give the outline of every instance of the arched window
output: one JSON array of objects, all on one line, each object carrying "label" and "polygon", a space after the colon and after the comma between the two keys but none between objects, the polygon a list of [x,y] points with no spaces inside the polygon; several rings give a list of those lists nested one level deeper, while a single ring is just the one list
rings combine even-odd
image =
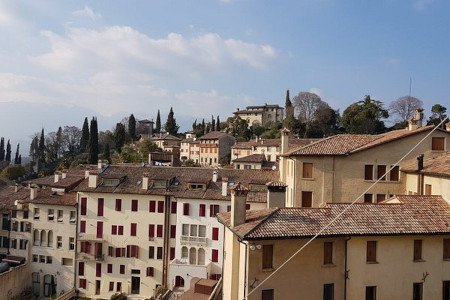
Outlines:
[{"label": "arched window", "polygon": [[56,295],[56,281],[54,276],[49,274],[48,274],[44,276],[44,297],[52,297]]},{"label": "arched window", "polygon": [[33,243],[35,246],[39,246],[40,244],[40,239],[39,232],[36,228],[33,232]]},{"label": "arched window", "polygon": [[198,259],[197,264],[200,265],[204,265],[205,263],[205,250],[203,248],[199,248],[201,249],[198,249]]},{"label": "arched window", "polygon": [[184,281],[183,277],[179,276],[176,276],[175,279],[175,287],[184,287]]},{"label": "arched window", "polygon": [[[32,292],[34,296],[39,297],[40,295],[40,276],[39,272],[36,272],[32,273]],[[36,229],[35,231],[37,231]]]},{"label": "arched window", "polygon": [[43,229],[40,233],[40,246],[47,246],[47,237],[45,229],[44,231]]},{"label": "arched window", "polygon": [[52,247],[53,245],[53,233],[51,230],[48,232],[47,245],[48,247]]},{"label": "arched window", "polygon": [[196,263],[196,259],[197,253],[196,248],[192,247],[191,249],[190,247],[189,254],[189,263],[193,265],[197,264]]},{"label": "arched window", "polygon": [[183,246],[181,250],[181,256],[182,260],[183,258],[187,259],[188,257],[188,248],[185,246]]}]

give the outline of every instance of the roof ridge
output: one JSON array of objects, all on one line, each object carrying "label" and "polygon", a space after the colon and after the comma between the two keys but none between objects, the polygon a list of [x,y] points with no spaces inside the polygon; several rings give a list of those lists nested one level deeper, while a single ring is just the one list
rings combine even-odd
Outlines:
[{"label": "roof ridge", "polygon": [[320,142],[326,141],[337,136],[342,135],[340,134],[336,134],[338,135],[334,135],[327,137],[318,139],[317,141],[314,141],[309,144],[301,146],[297,148],[291,150],[284,154],[285,155],[290,155],[301,149],[302,149],[315,145]]}]

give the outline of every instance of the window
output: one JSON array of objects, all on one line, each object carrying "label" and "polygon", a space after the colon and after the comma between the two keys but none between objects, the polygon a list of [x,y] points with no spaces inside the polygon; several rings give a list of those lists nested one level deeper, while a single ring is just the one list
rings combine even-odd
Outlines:
[{"label": "window", "polygon": [[139,258],[139,246],[135,245],[127,245],[127,257],[130,258],[130,257]]},{"label": "window", "polygon": [[149,224],[149,238],[152,239],[154,238],[155,234],[155,225],[153,224]]},{"label": "window", "polygon": [[164,201],[158,201],[158,213],[164,213]]},{"label": "window", "polygon": [[48,264],[52,264],[52,257],[50,256],[46,256],[46,263]]},{"label": "window", "polygon": [[373,165],[365,165],[365,172],[364,179],[367,180],[373,180]]},{"label": "window", "polygon": [[47,218],[48,216],[48,221],[54,221],[54,209],[48,209],[48,213]]},{"label": "window", "polygon": [[366,286],[366,295],[365,299],[368,300],[376,300],[376,286]]},{"label": "window", "polygon": [[98,198],[98,202],[97,213],[98,216],[103,216],[104,214],[104,198]]},{"label": "window", "polygon": [[375,241],[367,241],[367,246],[366,261],[370,263],[372,263],[377,262],[376,258],[377,242]]},{"label": "window", "polygon": [[334,298],[334,284],[332,283],[328,283],[330,284],[324,284],[323,289],[323,300],[333,300]]},{"label": "window", "polygon": [[386,173],[386,165],[378,165],[377,168],[377,179],[379,179],[383,181],[386,180],[386,176],[383,175]]},{"label": "window", "polygon": [[372,203],[372,201],[373,195],[371,194],[364,194],[364,203]]},{"label": "window", "polygon": [[28,219],[29,215],[29,211],[23,211],[23,219]]},{"label": "window", "polygon": [[79,279],[79,288],[84,289],[86,289],[86,284],[87,286],[86,282],[87,283],[86,279]]},{"label": "window", "polygon": [[250,210],[251,207],[250,204],[246,204],[246,210]]},{"label": "window", "polygon": [[425,195],[432,195],[432,185],[428,184],[425,184]]},{"label": "window", "polygon": [[182,235],[184,236],[188,236],[189,234],[189,224],[183,224],[182,227]]},{"label": "window", "polygon": [[212,249],[212,256],[211,261],[214,262],[218,262],[218,251],[219,253],[218,249]]},{"label": "window", "polygon": [[323,264],[325,265],[329,264],[333,264],[333,242],[324,242],[324,259]]},{"label": "window", "polygon": [[156,201],[150,200],[149,203],[149,212],[156,212]]},{"label": "window", "polygon": [[10,247],[14,249],[17,249],[17,240],[15,239],[11,239],[10,242],[11,242]]},{"label": "window", "polygon": [[87,221],[83,220],[81,221],[80,222],[80,233],[85,233],[86,231],[86,222]]},{"label": "window", "polygon": [[217,227],[213,227],[212,230],[212,240],[216,240],[217,241],[219,237],[219,228]]},{"label": "window", "polygon": [[76,211],[70,211],[70,221],[69,219],[70,224],[76,224]]},{"label": "window", "polygon": [[311,163],[303,163],[303,168],[302,177],[305,178],[312,178],[312,176],[313,164]]},{"label": "window", "polygon": [[218,205],[210,205],[210,217],[215,217],[217,213],[218,214],[220,211],[220,206]]},{"label": "window", "polygon": [[100,263],[96,263],[96,277],[101,277],[102,269],[102,264]]},{"label": "window", "polygon": [[122,283],[121,282],[117,282],[116,292],[121,292],[122,290],[121,285],[122,287]]},{"label": "window", "polygon": [[450,239],[444,239],[443,242],[443,259],[450,259]]},{"label": "window", "polygon": [[376,195],[377,203],[384,201],[386,199],[386,195],[384,194],[378,194]]},{"label": "window", "polygon": [[154,268],[152,267],[147,267],[146,272],[146,276],[149,277],[153,277],[154,275]]},{"label": "window", "polygon": [[130,234],[132,236],[136,236],[137,228],[137,223],[131,223]]},{"label": "window", "polygon": [[413,259],[415,261],[421,261],[422,259],[422,240],[414,240],[414,244]]},{"label": "window", "polygon": [[419,283],[413,283],[413,300],[422,300],[423,298],[423,283],[421,282]]},{"label": "window", "polygon": [[163,253],[163,247],[157,247],[157,259],[162,259]]},{"label": "window", "polygon": [[199,216],[204,217],[205,215],[206,209],[206,205],[204,204],[200,204],[199,207]]},{"label": "window", "polygon": [[131,211],[137,212],[138,210],[138,200],[132,200],[131,207]]},{"label": "window", "polygon": [[33,262],[38,262],[38,255],[33,255]]},{"label": "window", "polygon": [[84,266],[85,268],[84,262],[79,262],[78,267],[78,275],[80,276],[84,276]]},{"label": "window", "polygon": [[445,138],[443,137],[432,137],[432,150],[439,151],[443,151],[445,146]]},{"label": "window", "polygon": [[175,238],[176,236],[176,225],[170,225],[170,238]]},{"label": "window", "polygon": [[57,210],[57,221],[59,222],[63,222],[63,210]]},{"label": "window", "polygon": [[125,274],[125,265],[121,265],[120,264],[119,269],[120,274]]},{"label": "window", "polygon": [[160,238],[163,236],[163,225],[157,225],[157,237]]},{"label": "window", "polygon": [[152,246],[149,246],[149,259],[154,259],[155,254],[155,250],[154,248],[156,247]]},{"label": "window", "polygon": [[170,247],[169,252],[169,259],[172,260],[175,258],[175,247]]},{"label": "window", "polygon": [[443,281],[443,286],[442,290],[443,290],[442,292],[443,298],[441,299],[446,300],[450,300],[450,281]]},{"label": "window", "polygon": [[190,225],[190,236],[197,236],[197,225]]},{"label": "window", "polygon": [[111,228],[111,234],[113,235],[117,235],[117,225],[112,225]]},{"label": "window", "polygon": [[177,212],[177,202],[173,201],[171,203],[171,213],[176,214]]},{"label": "window", "polygon": [[44,257],[46,256],[40,255],[39,256],[39,262],[41,263],[45,263],[46,258]]},{"label": "window", "polygon": [[302,191],[302,207],[312,207],[312,192],[308,191]]},{"label": "window", "polygon": [[262,290],[262,300],[273,300],[274,298],[274,289],[265,289],[267,290]]},{"label": "window", "polygon": [[19,245],[19,249],[24,250],[26,250],[27,246],[28,240],[24,239],[20,239]]},{"label": "window", "polygon": [[122,201],[121,199],[116,199],[115,202],[115,211],[121,211]]},{"label": "window", "polygon": [[72,267],[73,265],[73,259],[71,258],[62,258],[62,265],[67,266],[68,266]]},{"label": "window", "polygon": [[189,203],[183,203],[183,215],[189,215]]},{"label": "window", "polygon": [[121,225],[122,226],[118,226],[118,235],[123,235],[123,229],[125,228]]},{"label": "window", "polygon": [[39,220],[40,216],[40,209],[38,208],[34,208],[34,212],[33,219],[35,220]]},{"label": "window", "polygon": [[83,197],[80,200],[81,204],[80,202],[80,215],[87,215],[87,198]]},{"label": "window", "polygon": [[58,249],[62,248],[62,236],[57,236],[57,247]]},{"label": "window", "polygon": [[273,245],[263,245],[262,248],[262,269],[272,269],[273,267]]},{"label": "window", "polygon": [[97,224],[97,228],[96,237],[98,238],[102,238],[103,236],[103,223],[102,221],[98,221]]},{"label": "window", "polygon": [[390,172],[390,181],[399,181],[399,166],[396,166],[392,168]]},{"label": "window", "polygon": [[69,250],[75,250],[75,238],[73,237],[69,237]]},{"label": "window", "polygon": [[109,282],[109,290],[110,292],[114,291],[114,282]]}]

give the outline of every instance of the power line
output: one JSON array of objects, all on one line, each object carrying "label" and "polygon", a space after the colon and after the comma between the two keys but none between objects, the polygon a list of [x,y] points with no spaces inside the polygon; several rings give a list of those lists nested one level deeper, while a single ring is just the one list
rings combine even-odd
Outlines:
[{"label": "power line", "polygon": [[391,167],[390,169],[386,171],[384,175],[379,178],[368,188],[359,196],[352,202],[347,206],[334,218],[317,233],[305,244],[301,247],[284,262],[268,276],[264,279],[252,290],[248,294],[244,299],[246,299],[260,287],[268,280],[272,277],[280,270],[290,261],[298,254],[302,251],[313,241],[319,236],[329,227],[336,221],[352,206],[361,198],[371,189],[377,184],[392,170],[410,154],[426,139],[447,120],[447,118],[443,120],[436,126],[423,138]]}]

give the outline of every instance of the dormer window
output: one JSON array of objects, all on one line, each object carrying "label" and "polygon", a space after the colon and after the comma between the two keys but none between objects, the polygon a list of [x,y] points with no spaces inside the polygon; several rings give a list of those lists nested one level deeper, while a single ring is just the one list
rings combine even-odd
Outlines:
[{"label": "dormer window", "polygon": [[167,186],[167,181],[165,180],[154,180],[153,183],[153,188],[166,188]]},{"label": "dormer window", "polygon": [[102,184],[103,186],[107,186],[114,187],[119,185],[120,181],[119,179],[103,179],[103,183]]},{"label": "dormer window", "polygon": [[192,190],[200,190],[205,189],[205,185],[203,184],[194,183],[190,183],[189,185],[189,189]]}]

